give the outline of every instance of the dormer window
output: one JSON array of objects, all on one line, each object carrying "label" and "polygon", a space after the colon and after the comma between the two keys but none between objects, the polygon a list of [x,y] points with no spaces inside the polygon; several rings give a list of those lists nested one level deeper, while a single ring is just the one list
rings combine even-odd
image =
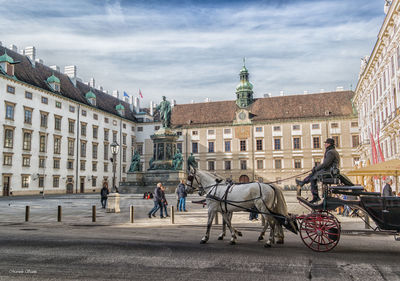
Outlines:
[{"label": "dormer window", "polygon": [[0,57],[0,65],[4,73],[5,73],[10,76],[14,76],[14,65],[15,63],[12,57],[8,56],[7,52],[5,50],[5,53],[1,56]]},{"label": "dormer window", "polygon": [[48,84],[53,91],[60,92],[60,82],[59,78],[57,78],[53,73],[51,76],[46,79],[48,80],[46,80]]},{"label": "dormer window", "polygon": [[115,108],[120,116],[124,116],[125,114],[124,106],[120,104],[118,104]]},{"label": "dormer window", "polygon": [[85,97],[88,102],[93,106],[96,106],[96,95],[91,91],[90,91],[86,93]]}]

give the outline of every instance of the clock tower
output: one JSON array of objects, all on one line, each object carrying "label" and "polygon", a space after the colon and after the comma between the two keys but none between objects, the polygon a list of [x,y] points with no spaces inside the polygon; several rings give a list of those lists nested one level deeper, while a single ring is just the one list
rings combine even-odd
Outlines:
[{"label": "clock tower", "polygon": [[236,88],[236,103],[239,108],[245,108],[249,106],[253,101],[253,86],[249,81],[249,73],[246,67],[245,66],[245,59],[243,59],[243,67],[240,72],[240,82],[239,84]]}]

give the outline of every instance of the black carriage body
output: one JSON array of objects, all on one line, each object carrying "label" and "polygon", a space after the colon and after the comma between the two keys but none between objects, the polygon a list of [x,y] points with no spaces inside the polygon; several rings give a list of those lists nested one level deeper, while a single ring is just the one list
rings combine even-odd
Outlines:
[{"label": "black carriage body", "polygon": [[400,231],[400,197],[388,197],[366,196],[360,196],[360,207],[365,210],[379,228],[383,230],[391,230]]}]

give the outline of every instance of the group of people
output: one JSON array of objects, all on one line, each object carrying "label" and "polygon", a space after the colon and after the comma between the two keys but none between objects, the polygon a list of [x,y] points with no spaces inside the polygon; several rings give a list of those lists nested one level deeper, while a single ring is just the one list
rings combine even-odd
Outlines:
[{"label": "group of people", "polygon": [[[168,217],[169,217],[167,210],[168,203],[165,196],[165,188],[160,181],[155,189],[153,197],[154,201],[154,206],[148,214],[148,218],[156,217],[156,213],[159,209],[160,211],[160,218],[162,219]],[[164,214],[165,211],[165,216]]]},{"label": "group of people", "polygon": [[145,192],[143,196],[143,199],[153,199],[153,193],[151,192]]}]

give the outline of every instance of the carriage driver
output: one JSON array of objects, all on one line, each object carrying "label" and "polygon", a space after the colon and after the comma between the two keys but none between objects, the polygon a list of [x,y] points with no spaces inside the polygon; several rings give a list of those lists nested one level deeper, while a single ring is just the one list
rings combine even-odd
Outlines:
[{"label": "carriage driver", "polygon": [[312,173],[306,177],[303,181],[296,179],[296,184],[301,187],[307,183],[311,183],[311,191],[313,198],[309,203],[314,203],[320,200],[318,193],[317,181],[318,175],[323,174],[329,172],[332,167],[338,168],[340,161],[340,157],[338,153],[335,148],[335,141],[331,138],[327,138],[325,142],[325,147],[326,151],[325,151],[323,163],[319,165],[312,168]]}]

